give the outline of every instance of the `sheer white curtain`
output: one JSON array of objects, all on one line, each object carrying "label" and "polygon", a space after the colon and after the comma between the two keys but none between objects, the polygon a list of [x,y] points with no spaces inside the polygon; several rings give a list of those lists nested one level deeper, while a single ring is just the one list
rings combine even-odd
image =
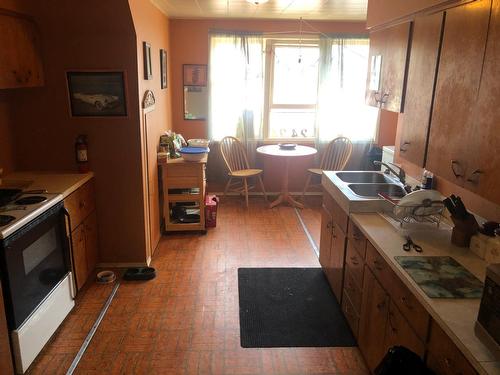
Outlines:
[{"label": "sheer white curtain", "polygon": [[378,109],[365,104],[366,73],[368,64],[369,40],[364,38],[336,38],[332,39],[320,38],[320,79],[318,111],[318,137],[320,141],[330,140],[338,136],[345,136],[354,141],[370,141],[374,139],[377,121]]},{"label": "sheer white curtain", "polygon": [[317,116],[317,134],[316,145],[320,148],[331,140],[339,136],[348,137],[353,143],[354,147],[352,159],[349,165],[356,169],[362,167],[361,162],[367,150],[375,138],[378,118],[378,108],[371,107],[365,104],[365,95],[366,75],[368,64],[369,42],[368,38],[320,38],[319,90]]},{"label": "sheer white curtain", "polygon": [[239,33],[230,33],[210,32],[209,89],[209,135],[211,139],[217,141],[226,136],[235,136],[246,142],[262,138],[262,128],[264,93],[264,54],[263,39],[261,35],[255,35]]}]

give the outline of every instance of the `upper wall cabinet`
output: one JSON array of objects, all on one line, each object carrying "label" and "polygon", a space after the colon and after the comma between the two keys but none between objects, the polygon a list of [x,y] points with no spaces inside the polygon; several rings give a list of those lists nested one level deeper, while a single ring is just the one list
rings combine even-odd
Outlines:
[{"label": "upper wall cabinet", "polygon": [[35,25],[33,21],[21,15],[0,9],[0,44],[1,48],[0,67],[0,89],[8,88],[31,87],[39,86],[43,85],[43,76],[42,63],[38,47],[38,39]]},{"label": "upper wall cabinet", "polygon": [[440,8],[453,6],[460,2],[464,2],[464,0],[411,0],[368,0],[367,21],[367,27],[368,29],[387,24],[399,20],[407,18],[415,14],[431,8]]},{"label": "upper wall cabinet", "polygon": [[370,47],[369,68],[367,80],[366,101],[368,105],[379,107],[386,110],[401,113],[404,101],[404,91],[407,55],[411,23],[404,23],[370,33]]},{"label": "upper wall cabinet", "polygon": [[[487,167],[483,165],[479,166],[481,157],[477,155],[482,147],[486,147],[490,137],[494,132],[493,127],[498,127],[498,109],[499,87],[497,82],[489,82],[497,79],[498,67],[498,47],[493,44],[498,43],[498,39],[489,44],[489,67],[483,67],[490,15],[491,0],[478,0],[446,11],[445,24],[435,91],[434,105],[431,122],[426,168],[449,181],[464,186],[468,178],[477,178],[479,173],[474,170]],[[498,150],[498,145],[483,151],[491,159]],[[483,113],[479,114],[476,105],[480,102]],[[480,93],[481,80],[483,83],[481,89],[482,99],[477,100]],[[481,118],[481,127],[475,114]],[[497,117],[493,117],[493,111],[496,111]],[[498,134],[493,137],[498,140]]]},{"label": "upper wall cabinet", "polygon": [[494,202],[500,203],[500,193],[499,189],[500,175],[500,81],[500,0],[493,0],[491,18],[484,62],[482,69],[482,78],[480,83],[478,99],[469,125],[474,129],[467,134],[471,137],[464,141],[463,149],[468,158],[468,168],[465,178],[465,187]]},{"label": "upper wall cabinet", "polygon": [[443,21],[443,12],[415,18],[413,28],[411,49],[406,90],[404,114],[399,148],[400,156],[417,165],[424,167],[430,118],[433,100],[434,85],[439,55],[439,51]]}]

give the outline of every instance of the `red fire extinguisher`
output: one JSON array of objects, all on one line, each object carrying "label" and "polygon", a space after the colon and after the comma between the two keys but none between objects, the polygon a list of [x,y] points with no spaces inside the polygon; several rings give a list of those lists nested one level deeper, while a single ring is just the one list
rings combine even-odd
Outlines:
[{"label": "red fire extinguisher", "polygon": [[76,160],[78,167],[78,171],[81,173],[85,173],[89,171],[88,158],[88,148],[87,139],[86,135],[79,135],[76,140],[75,145],[76,156]]}]

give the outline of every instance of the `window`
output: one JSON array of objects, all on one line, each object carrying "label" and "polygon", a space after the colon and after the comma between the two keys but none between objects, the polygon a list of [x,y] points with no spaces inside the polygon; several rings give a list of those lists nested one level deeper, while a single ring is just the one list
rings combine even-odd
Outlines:
[{"label": "window", "polygon": [[325,143],[339,136],[345,136],[354,141],[370,142],[374,139],[377,121],[378,109],[366,105],[364,101],[369,47],[369,38],[331,37],[305,37],[300,40],[295,38],[269,37],[265,38],[259,34],[213,32],[210,36],[210,47],[209,78],[210,96],[209,137],[214,140],[219,140],[224,136],[230,135],[247,140],[296,140],[305,139]]},{"label": "window", "polygon": [[287,41],[267,40],[267,59],[266,64],[268,71],[266,82],[268,95],[268,100],[265,119],[267,123],[265,129],[268,138],[276,139],[299,138],[314,138],[316,134],[316,113],[318,97],[319,59],[319,47],[317,43],[293,41]]}]

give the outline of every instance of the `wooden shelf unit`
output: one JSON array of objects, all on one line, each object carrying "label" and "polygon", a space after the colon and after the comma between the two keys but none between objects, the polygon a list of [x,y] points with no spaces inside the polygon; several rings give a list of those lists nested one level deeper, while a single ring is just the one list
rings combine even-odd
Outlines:
[{"label": "wooden shelf unit", "polygon": [[[181,158],[175,159],[169,159],[165,162],[161,164],[162,170],[163,198],[163,214],[166,232],[177,231],[205,231],[205,203],[206,181],[205,173],[207,158],[206,155],[200,162],[188,162]],[[192,204],[186,208],[199,209],[200,221],[197,223],[181,223],[177,222],[171,218],[171,205],[181,205],[183,203]]]}]

